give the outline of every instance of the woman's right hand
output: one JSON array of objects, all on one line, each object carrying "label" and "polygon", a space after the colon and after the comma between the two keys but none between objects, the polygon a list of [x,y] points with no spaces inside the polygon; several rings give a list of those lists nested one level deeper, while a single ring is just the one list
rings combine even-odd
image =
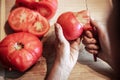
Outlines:
[{"label": "woman's right hand", "polygon": [[[91,21],[91,26],[96,28],[98,34],[97,35],[98,39],[97,40],[95,36],[94,38],[94,33],[89,30],[87,30],[84,32],[83,39],[82,41],[85,46],[85,48],[89,53],[93,54],[97,54],[98,56],[98,57],[107,62],[111,61],[109,60],[111,56],[110,55],[110,46],[108,34],[106,27],[102,25],[91,19],[90,23]],[[99,42],[99,46],[98,44]]]}]

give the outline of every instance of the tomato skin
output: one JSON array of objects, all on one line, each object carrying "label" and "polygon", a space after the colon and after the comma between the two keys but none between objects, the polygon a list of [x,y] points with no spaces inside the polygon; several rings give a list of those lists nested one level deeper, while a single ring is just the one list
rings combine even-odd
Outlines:
[{"label": "tomato skin", "polygon": [[45,34],[47,33],[50,28],[50,25],[48,21],[46,20],[48,19],[46,19],[37,12],[34,11],[24,7],[20,7],[15,9],[9,14],[8,21],[8,22],[10,26],[14,31],[19,32],[23,31],[24,32],[28,32],[33,34],[39,37],[41,37]]},{"label": "tomato skin", "polygon": [[79,35],[81,35],[83,31],[83,27],[82,24],[80,24],[78,20],[77,21],[76,17],[73,12],[66,12],[62,14],[58,17],[57,22],[58,23],[60,24],[63,30],[64,35],[67,40],[73,40],[79,37],[81,36]]},{"label": "tomato skin", "polygon": [[56,0],[39,0],[41,1],[37,0],[16,0],[16,5],[19,6],[23,6],[31,9],[37,11],[48,20],[50,20],[55,14],[57,10],[58,6],[58,1]]},{"label": "tomato skin", "polygon": [[15,70],[19,70],[17,71],[23,72],[27,70],[29,68],[34,64],[35,64],[40,57],[41,57],[42,53],[42,44],[40,40],[35,36],[29,33],[21,32],[17,33],[14,33],[9,35],[3,39],[0,43],[0,59],[1,63],[5,66],[4,67],[9,69],[10,68],[14,69]]}]

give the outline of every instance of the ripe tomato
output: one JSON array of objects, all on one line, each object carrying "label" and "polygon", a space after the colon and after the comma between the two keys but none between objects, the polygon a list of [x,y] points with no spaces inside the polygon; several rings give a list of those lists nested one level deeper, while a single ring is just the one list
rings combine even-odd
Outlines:
[{"label": "ripe tomato", "polygon": [[58,23],[60,24],[63,30],[64,36],[65,36],[67,40],[73,40],[79,37],[80,37],[81,33],[82,35],[83,30],[83,26],[77,19],[74,13],[72,12],[66,12],[62,14],[58,17],[57,22]]},{"label": "ripe tomato", "polygon": [[92,28],[90,24],[90,19],[89,14],[87,10],[82,10],[78,12],[66,12],[60,15],[57,20],[57,24],[58,22],[62,27],[64,35],[65,36],[67,40],[73,40],[79,37],[80,37],[81,33],[82,35],[83,30],[92,30]]},{"label": "ripe tomato", "polygon": [[10,27],[15,31],[23,31],[31,33],[39,37],[42,37],[46,32],[47,34],[48,29],[49,31],[50,26],[49,22],[46,20],[48,19],[46,19],[37,12],[36,12],[24,7],[21,7],[17,8],[10,13],[8,20]]},{"label": "ripe tomato", "polygon": [[43,16],[49,20],[50,19],[55,15],[58,5],[58,1],[56,0],[16,0],[16,5],[19,6],[24,6],[33,10],[37,11]]},{"label": "ripe tomato", "polygon": [[29,68],[34,64],[35,64],[38,59],[39,59],[42,54],[42,44],[40,40],[35,36],[29,33],[21,32],[17,33],[14,33],[9,35],[3,39],[0,43],[0,60],[4,67],[6,68],[10,68],[23,72],[27,70]]}]

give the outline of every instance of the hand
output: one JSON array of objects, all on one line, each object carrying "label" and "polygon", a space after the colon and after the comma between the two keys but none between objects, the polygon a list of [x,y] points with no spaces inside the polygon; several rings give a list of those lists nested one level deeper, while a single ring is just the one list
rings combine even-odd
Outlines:
[{"label": "hand", "polygon": [[55,41],[56,47],[56,57],[55,62],[49,76],[48,75],[48,80],[66,80],[68,77],[70,73],[77,61],[79,52],[80,38],[77,39],[73,41],[69,42],[66,40],[63,34],[63,33],[62,29],[60,25],[56,23],[55,26],[56,42]]},{"label": "hand", "polygon": [[66,40],[63,34],[63,32],[61,26],[58,24],[55,25],[56,40],[56,51],[57,55],[56,58],[56,62],[60,63],[62,65],[69,67],[69,69],[73,68],[73,67],[77,61],[79,52],[80,38],[77,39],[73,41],[69,42]]},{"label": "hand", "polygon": [[[105,61],[109,63],[112,63],[108,61],[112,61],[110,60],[111,58],[110,45],[109,41],[108,34],[106,27],[92,20],[91,19],[91,24],[93,28],[94,26],[97,30],[98,34],[98,39],[100,40],[96,41],[98,40],[94,37],[92,32],[88,30],[86,31],[85,32],[84,36],[83,37],[83,41],[82,41],[85,46],[86,50],[91,53],[94,54],[98,54],[98,57]],[[101,45],[96,44],[98,43]]]}]

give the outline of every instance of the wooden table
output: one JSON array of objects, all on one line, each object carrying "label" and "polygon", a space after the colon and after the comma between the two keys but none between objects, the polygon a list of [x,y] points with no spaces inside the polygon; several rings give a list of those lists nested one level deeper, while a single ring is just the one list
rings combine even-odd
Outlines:
[{"label": "wooden table", "polygon": [[[52,66],[54,59],[55,52],[54,51],[54,46],[53,48],[55,36],[54,35],[54,26],[53,26],[56,21],[56,20],[61,13],[67,11],[75,11],[75,12],[86,9],[86,3],[91,16],[92,17],[97,21],[104,25],[105,28],[107,18],[109,14],[109,12],[112,6],[111,5],[111,0],[87,0],[87,2],[84,1],[86,0],[59,0],[59,3],[57,12],[55,16],[50,20],[51,28],[47,35],[45,36],[44,37],[42,40],[44,44],[44,49],[43,56],[45,57],[40,58],[36,64],[30,69],[26,72],[25,73],[21,73],[14,71],[10,71],[4,70],[4,69],[0,67],[0,80],[44,80],[45,77],[50,70]],[[94,62],[92,56],[93,55],[87,54],[89,53],[85,51],[82,44],[81,43],[80,48],[81,48],[80,53],[78,60],[78,61],[75,66],[70,75],[68,80],[110,80],[111,76],[112,76],[111,69],[107,64],[99,59],[98,60],[97,62]],[[10,12],[10,11],[14,6],[15,0],[0,0],[0,40],[1,40],[8,34],[12,33],[12,31],[9,27],[8,23],[7,22],[8,16]]]}]

